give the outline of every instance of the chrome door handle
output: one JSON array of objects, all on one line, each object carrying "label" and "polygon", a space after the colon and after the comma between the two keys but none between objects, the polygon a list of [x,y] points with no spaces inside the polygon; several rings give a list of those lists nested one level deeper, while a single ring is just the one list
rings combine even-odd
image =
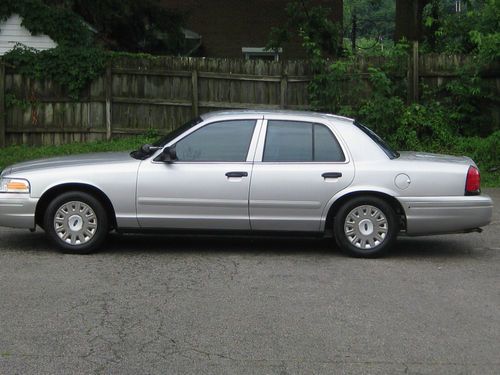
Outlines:
[{"label": "chrome door handle", "polygon": [[326,179],[327,178],[338,178],[342,177],[342,173],[340,172],[326,172],[322,174],[322,177]]},{"label": "chrome door handle", "polygon": [[248,172],[244,172],[236,171],[234,172],[228,172],[224,175],[229,178],[242,177],[246,177],[248,176]]}]

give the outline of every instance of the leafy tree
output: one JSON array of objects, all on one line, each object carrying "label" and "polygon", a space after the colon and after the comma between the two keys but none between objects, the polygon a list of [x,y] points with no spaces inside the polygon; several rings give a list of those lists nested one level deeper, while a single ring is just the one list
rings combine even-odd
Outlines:
[{"label": "leafy tree", "polygon": [[184,20],[181,14],[167,9],[156,0],[144,0],[140,1],[132,0],[43,0],[46,4],[56,7],[70,9],[81,16],[84,20],[97,29],[99,39],[106,48],[119,51],[174,54],[182,53],[184,38],[181,30]]},{"label": "leafy tree", "polygon": [[[52,79],[66,89],[70,97],[76,99],[89,82],[98,77],[105,68],[108,57],[104,51],[94,45],[91,31],[84,23],[81,17],[67,8],[50,6],[39,0],[0,0],[0,21],[6,19],[15,13],[20,15],[23,19],[22,24],[34,34],[46,34],[59,44],[55,48],[43,51],[38,51],[20,44],[3,56],[4,61],[17,68],[17,72],[25,75],[35,80]],[[11,98],[10,102],[22,102],[25,98],[16,98],[9,92],[6,96]]]},{"label": "leafy tree", "polygon": [[45,4],[40,0],[0,0],[0,21],[5,20],[13,14],[19,14],[23,20],[22,24],[34,34],[46,34],[60,45],[85,46],[92,44],[92,35],[89,29],[84,25],[80,16],[67,9],[59,7],[51,7]]},{"label": "leafy tree", "polygon": [[423,36],[423,12],[424,8],[431,0],[396,0],[396,15],[395,36],[395,40],[398,41],[404,39],[411,41],[421,40]]},{"label": "leafy tree", "polygon": [[325,7],[312,5],[309,0],[292,0],[287,6],[285,10],[288,17],[286,24],[278,27],[274,27],[271,31],[270,38],[267,48],[271,50],[275,50],[281,47],[285,43],[295,37],[299,37],[304,43],[307,40],[312,41],[317,45],[326,56],[339,56],[342,52],[342,13],[343,11],[342,0],[336,0],[332,2],[334,6],[333,10]]},{"label": "leafy tree", "polygon": [[[344,0],[344,36],[351,40],[351,47],[354,53],[357,48],[366,48],[375,47],[375,45],[385,40],[392,40],[394,33],[394,23],[395,5],[394,0]],[[367,47],[361,47],[361,43],[359,43],[359,39],[364,40],[371,40]]]},{"label": "leafy tree", "polygon": [[425,24],[425,47],[433,52],[477,54],[483,63],[492,62],[500,57],[500,0],[472,0],[465,2],[461,12],[456,12],[452,1],[434,1],[424,10]]}]

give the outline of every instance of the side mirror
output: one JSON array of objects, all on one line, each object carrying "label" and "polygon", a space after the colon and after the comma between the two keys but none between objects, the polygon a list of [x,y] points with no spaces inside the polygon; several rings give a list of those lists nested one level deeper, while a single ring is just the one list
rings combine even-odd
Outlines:
[{"label": "side mirror", "polygon": [[160,160],[167,163],[171,163],[176,160],[177,160],[177,156],[176,152],[175,145],[171,147],[165,147],[162,152],[159,156],[159,160]]}]

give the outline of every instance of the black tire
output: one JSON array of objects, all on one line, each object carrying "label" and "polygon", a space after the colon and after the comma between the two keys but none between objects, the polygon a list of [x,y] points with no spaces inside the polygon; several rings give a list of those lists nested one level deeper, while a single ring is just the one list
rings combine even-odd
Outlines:
[{"label": "black tire", "polygon": [[43,224],[46,232],[51,241],[64,253],[75,254],[87,254],[98,250],[105,240],[109,231],[109,223],[108,216],[102,204],[94,197],[87,193],[74,191],[65,193],[54,199],[48,206],[44,214]]},{"label": "black tire", "polygon": [[335,216],[333,226],[336,243],[342,251],[350,256],[357,257],[373,258],[381,256],[387,253],[396,240],[399,229],[399,222],[396,214],[393,208],[383,199],[376,197],[367,196],[354,198],[344,203],[338,210]]}]

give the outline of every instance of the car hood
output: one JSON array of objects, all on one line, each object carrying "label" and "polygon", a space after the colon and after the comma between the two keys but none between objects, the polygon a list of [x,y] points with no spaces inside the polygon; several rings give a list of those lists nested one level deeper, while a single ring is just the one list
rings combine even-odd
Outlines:
[{"label": "car hood", "polygon": [[464,156],[457,156],[438,154],[410,151],[401,151],[398,160],[406,160],[411,161],[444,163],[461,164],[476,165],[471,158]]},{"label": "car hood", "polygon": [[56,168],[95,165],[111,164],[129,162],[133,162],[138,163],[139,161],[132,158],[128,152],[105,152],[103,153],[93,153],[43,159],[36,160],[15,164],[7,168],[3,171],[2,175],[6,175],[14,173]]}]

